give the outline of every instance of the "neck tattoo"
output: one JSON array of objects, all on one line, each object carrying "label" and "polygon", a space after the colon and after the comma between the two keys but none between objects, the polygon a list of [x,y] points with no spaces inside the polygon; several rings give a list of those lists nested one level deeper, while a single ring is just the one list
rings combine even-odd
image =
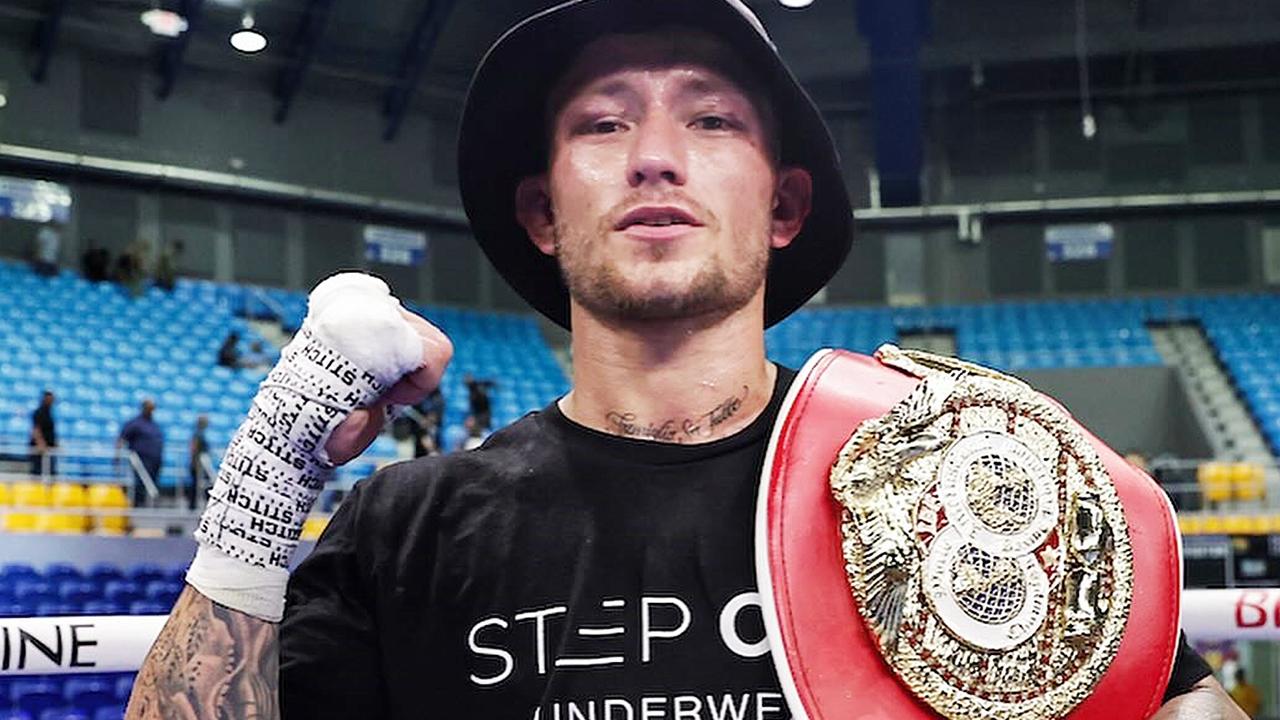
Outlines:
[{"label": "neck tattoo", "polygon": [[609,411],[604,418],[611,432],[621,436],[675,443],[690,442],[710,438],[717,428],[739,414],[749,392],[748,386],[743,386],[738,394],[731,396],[703,414],[682,420],[670,419],[660,422],[645,422],[638,420],[636,413],[621,411]]}]

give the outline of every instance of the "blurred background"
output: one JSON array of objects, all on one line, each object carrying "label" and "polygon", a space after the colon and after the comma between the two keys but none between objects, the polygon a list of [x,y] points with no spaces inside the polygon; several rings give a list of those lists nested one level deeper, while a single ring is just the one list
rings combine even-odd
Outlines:
[{"label": "blurred background", "polygon": [[[203,495],[258,383],[302,320],[307,288],[337,269],[361,268],[385,278],[402,299],[451,334],[458,352],[438,396],[404,413],[326,492],[305,530],[314,539],[352,482],[395,459],[473,448],[489,433],[566,392],[571,370],[567,336],[533,314],[487,264],[468,232],[456,191],[455,132],[467,81],[484,50],[512,21],[552,3],[527,0],[0,0],[0,617],[165,613],[178,593]],[[1060,399],[1086,425],[1161,481],[1180,515],[1188,587],[1280,587],[1280,293],[1280,4],[1247,0],[951,0],[749,0],[828,119],[843,159],[859,230],[851,257],[813,304],[767,333],[770,357],[796,368],[820,346],[870,352],[885,341],[952,354],[1017,374]],[[130,675],[7,678],[0,672],[0,718],[103,720],[118,717]],[[1258,716],[1280,716],[1280,654],[1273,643],[1211,638],[1197,643],[1244,705],[1256,694]]]}]

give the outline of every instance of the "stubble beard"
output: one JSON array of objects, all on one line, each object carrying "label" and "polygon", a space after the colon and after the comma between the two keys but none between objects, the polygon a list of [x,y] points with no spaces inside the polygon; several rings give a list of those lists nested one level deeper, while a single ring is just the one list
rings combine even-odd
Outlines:
[{"label": "stubble beard", "polygon": [[[571,297],[588,312],[603,319],[624,322],[657,322],[728,316],[748,304],[764,284],[769,256],[767,244],[762,240],[745,243],[745,252],[732,267],[718,254],[708,258],[692,277],[680,286],[636,287],[613,260],[590,258],[589,245],[607,241],[603,229],[593,238],[578,236],[564,224],[557,222],[555,226],[555,248],[562,275]],[[660,261],[665,251],[661,246],[650,249],[652,261]]]}]

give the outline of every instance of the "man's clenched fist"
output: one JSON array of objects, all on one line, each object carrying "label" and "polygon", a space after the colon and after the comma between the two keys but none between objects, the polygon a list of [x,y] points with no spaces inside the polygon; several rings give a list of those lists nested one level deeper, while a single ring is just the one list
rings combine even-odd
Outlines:
[{"label": "man's clenched fist", "polygon": [[357,409],[333,431],[326,445],[326,450],[332,463],[342,465],[360,454],[372,443],[383,427],[388,405],[415,405],[439,386],[445,369],[452,356],[453,348],[447,336],[437,328],[413,313],[400,309],[400,314],[418,336],[422,346],[422,365],[404,375],[372,406]]}]

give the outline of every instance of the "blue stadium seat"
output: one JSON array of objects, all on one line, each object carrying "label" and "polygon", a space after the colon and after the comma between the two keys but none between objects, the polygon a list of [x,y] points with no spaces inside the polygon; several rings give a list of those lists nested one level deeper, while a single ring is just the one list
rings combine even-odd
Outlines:
[{"label": "blue stadium seat", "polygon": [[132,689],[135,677],[132,673],[118,678],[115,684],[115,695],[118,702],[127,702]]},{"label": "blue stadium seat", "polygon": [[157,580],[163,580],[165,576],[165,570],[157,565],[149,563],[140,563],[129,567],[125,573],[127,578],[145,588],[147,583]]},{"label": "blue stadium seat", "polygon": [[164,615],[169,613],[173,606],[161,603],[149,601],[135,601],[129,605],[129,615]]},{"label": "blue stadium seat", "polygon": [[45,679],[14,680],[10,688],[10,697],[14,708],[25,712],[34,717],[38,717],[46,710],[61,707],[64,703],[62,694],[56,684]]}]

